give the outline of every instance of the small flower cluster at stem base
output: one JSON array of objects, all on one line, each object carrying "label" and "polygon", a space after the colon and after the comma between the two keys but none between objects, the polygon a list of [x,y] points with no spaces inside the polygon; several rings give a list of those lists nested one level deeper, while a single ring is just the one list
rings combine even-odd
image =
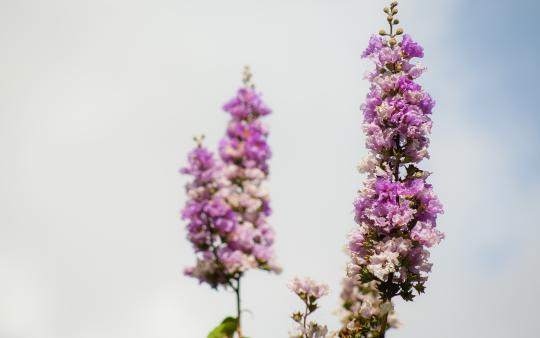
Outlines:
[{"label": "small flower cluster at stem base", "polygon": [[399,322],[393,308],[391,301],[382,301],[379,295],[377,287],[377,282],[362,283],[357,278],[344,277],[342,284],[343,288],[341,294],[342,307],[341,311],[342,324],[342,328],[339,333],[339,337],[344,338],[378,338],[384,321],[384,317],[388,312],[387,323],[387,327],[383,330],[385,331],[389,328],[395,328],[399,327]]},{"label": "small flower cluster at stem base", "polygon": [[328,294],[329,290],[328,285],[318,283],[309,278],[302,279],[294,278],[288,285],[289,289],[293,292],[304,302],[305,308],[303,311],[294,312],[291,317],[295,323],[295,325],[289,333],[289,338],[331,338],[336,337],[336,333],[329,333],[327,328],[325,325],[321,325],[313,321],[308,321],[308,317],[318,309],[317,301],[322,297]]}]

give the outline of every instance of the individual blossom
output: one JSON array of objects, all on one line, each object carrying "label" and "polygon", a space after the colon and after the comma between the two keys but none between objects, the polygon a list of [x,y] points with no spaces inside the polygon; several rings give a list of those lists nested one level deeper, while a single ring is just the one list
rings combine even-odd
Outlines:
[{"label": "individual blossom", "polygon": [[328,329],[325,325],[321,325],[313,321],[308,321],[308,317],[318,309],[317,301],[322,297],[328,294],[329,290],[328,286],[325,284],[318,283],[309,278],[302,279],[294,278],[288,285],[289,289],[297,295],[304,303],[305,307],[303,311],[294,312],[291,316],[295,323],[294,327],[289,333],[289,338],[329,338],[336,337],[336,334],[328,331]]},{"label": "individual blossom", "polygon": [[401,51],[409,58],[417,57],[421,58],[424,56],[424,52],[422,47],[417,43],[413,41],[409,34],[404,34],[403,37],[401,44]]},{"label": "individual blossom", "polygon": [[292,280],[288,283],[288,288],[302,299],[307,298],[316,300],[321,298],[329,293],[329,289],[328,285],[318,283],[311,279],[310,278],[300,279],[297,277]]},{"label": "individual blossom", "polygon": [[372,36],[370,39],[369,44],[365,51],[363,52],[362,57],[367,57],[379,51],[383,48],[383,41],[380,37],[376,36]]},{"label": "individual blossom", "polygon": [[437,228],[437,218],[443,211],[442,206],[428,181],[429,173],[419,168],[419,163],[429,156],[428,148],[432,124],[431,117],[435,103],[431,96],[415,81],[425,70],[415,60],[424,57],[424,49],[401,29],[395,27],[399,22],[395,17],[398,12],[396,1],[384,9],[390,30],[381,30],[378,37],[372,37],[362,56],[374,62],[375,68],[367,77],[372,85],[362,108],[368,155],[359,168],[367,177],[354,204],[355,216],[358,227],[350,236],[348,245],[351,256],[348,278],[344,284],[343,297],[350,328],[362,333],[361,337],[384,337],[386,330],[392,326],[392,311],[382,311],[383,308],[391,307],[391,300],[398,295],[409,302],[415,296],[413,292],[423,293],[432,264],[429,260],[429,249],[440,242],[445,237]]}]

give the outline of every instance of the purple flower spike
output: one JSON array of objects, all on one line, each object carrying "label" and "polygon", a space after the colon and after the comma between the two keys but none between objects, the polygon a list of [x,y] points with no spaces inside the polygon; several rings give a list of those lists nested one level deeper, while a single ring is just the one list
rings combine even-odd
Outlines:
[{"label": "purple flower spike", "polygon": [[[415,165],[428,156],[429,135],[432,123],[431,118],[434,101],[414,80],[418,76],[415,66],[410,63],[410,57],[423,57],[423,49],[408,36],[404,35],[400,44],[396,42],[397,36],[380,39],[371,38],[367,52],[377,67],[371,79],[371,89],[362,108],[364,115],[364,129],[367,137],[366,145],[370,152],[365,164],[361,166],[368,177],[360,194],[355,202],[356,220],[360,227],[351,237],[349,246],[353,261],[363,273],[362,279],[379,282],[380,296],[388,300],[399,294],[408,301],[414,297],[408,284],[422,291],[427,277],[428,255],[426,249],[438,243],[445,236],[436,229],[437,216],[443,212],[442,207],[426,180],[429,174]],[[401,241],[399,246],[392,244],[397,240]],[[384,47],[375,49],[379,44],[378,40]]]},{"label": "purple flower spike", "polygon": [[230,286],[237,291],[240,279],[247,270],[256,269],[278,272],[280,268],[276,265],[272,247],[274,240],[274,233],[267,220],[271,212],[269,196],[263,184],[269,174],[268,161],[271,155],[267,140],[268,132],[259,119],[271,112],[252,86],[247,85],[243,88],[239,89],[236,96],[224,105],[224,110],[232,116],[225,134],[219,145],[219,155],[218,159],[198,141],[198,146],[188,154],[188,166],[179,170],[184,174],[189,175],[193,178],[186,186],[188,200],[182,212],[182,218],[187,220],[188,237],[194,248],[197,258],[196,266],[185,269],[186,274],[215,288],[219,286]]},{"label": "purple flower spike", "polygon": [[359,227],[351,233],[348,247],[351,257],[351,262],[348,267],[348,276],[344,283],[343,304],[346,315],[340,337],[384,337],[394,318],[391,309],[392,299],[397,296],[409,301],[425,290],[425,284],[432,266],[428,249],[438,244],[445,236],[437,228],[437,219],[444,209],[427,181],[430,174],[418,167],[418,163],[429,157],[428,148],[432,122],[431,118],[435,101],[415,81],[425,70],[410,59],[424,57],[423,48],[408,35],[404,35],[401,28],[396,29],[393,25],[400,22],[393,16],[398,13],[395,0],[385,11],[390,25],[390,31],[381,30],[380,37],[372,37],[363,55],[375,63],[375,70],[367,77],[371,84],[365,103],[361,107],[364,118],[364,130],[369,154],[358,169],[368,175],[354,205],[355,219]]}]

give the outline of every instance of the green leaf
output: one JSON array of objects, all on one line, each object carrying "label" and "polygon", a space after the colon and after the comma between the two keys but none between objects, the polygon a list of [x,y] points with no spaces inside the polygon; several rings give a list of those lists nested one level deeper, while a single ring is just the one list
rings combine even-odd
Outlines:
[{"label": "green leaf", "polygon": [[208,334],[207,338],[225,338],[232,337],[236,331],[237,329],[237,319],[233,317],[226,317],[221,323]]}]

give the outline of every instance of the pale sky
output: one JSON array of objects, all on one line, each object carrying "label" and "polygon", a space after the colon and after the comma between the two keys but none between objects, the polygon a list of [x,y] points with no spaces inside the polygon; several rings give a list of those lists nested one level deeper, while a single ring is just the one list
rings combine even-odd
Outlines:
[{"label": "pale sky", "polygon": [[[279,277],[252,271],[244,278],[245,334],[257,338],[286,337],[292,322],[288,315],[301,306],[285,285],[294,276],[309,276],[329,284],[332,290],[315,318],[336,330],[341,278],[347,258],[342,251],[348,233],[354,226],[352,203],[364,177],[356,172],[356,163],[366,155],[359,108],[369,88],[362,74],[372,66],[359,58],[370,36],[384,26],[383,1],[375,0],[231,0],[227,1],[147,0],[1,0],[0,9],[0,191],[0,338],[202,338],[224,317],[235,313],[233,294],[214,291],[182,275],[182,269],[195,260],[178,213],[184,204],[183,178],[176,171],[183,165],[194,134],[206,133],[208,146],[215,148],[224,131],[227,116],[220,108],[239,87],[243,64],[250,63],[258,89],[275,112],[268,119],[272,152],[270,189],[274,213],[271,219],[277,234],[276,250],[284,271]],[[435,173],[431,180],[447,211],[439,220],[447,239],[432,250],[433,270],[425,293],[412,303],[396,302],[403,327],[388,334],[388,338],[478,338],[538,337],[535,329],[540,298],[538,195],[540,163],[539,110],[536,100],[539,55],[535,18],[540,9],[537,1],[403,0],[399,8],[404,29],[425,47],[428,72],[420,81],[436,100],[431,152],[433,158],[422,165]]]}]

